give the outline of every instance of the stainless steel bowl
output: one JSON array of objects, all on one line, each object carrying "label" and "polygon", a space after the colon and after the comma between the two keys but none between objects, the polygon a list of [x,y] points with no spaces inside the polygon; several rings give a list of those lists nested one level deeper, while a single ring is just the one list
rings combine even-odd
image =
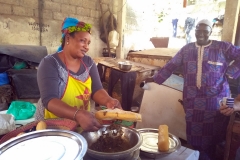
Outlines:
[{"label": "stainless steel bowl", "polygon": [[[138,131],[137,130],[125,127],[122,127],[123,135],[122,139],[123,138],[124,138],[129,141],[131,146],[133,146],[129,149],[121,152],[110,153],[94,151],[94,150],[88,148],[87,153],[90,156],[94,158],[104,160],[104,159],[108,160],[112,159],[114,160],[119,159],[123,159],[128,157],[141,146],[142,142],[142,137]],[[102,131],[105,131],[107,126],[110,126],[108,125],[104,125],[103,127],[96,132],[82,132],[81,134],[86,140],[88,144],[88,146],[90,146],[95,142],[96,142],[101,135],[102,135]]]},{"label": "stainless steel bowl", "polygon": [[123,62],[125,61],[121,62],[118,62],[119,68],[120,69],[124,71],[128,71],[131,70],[132,66],[132,64],[127,61]]}]

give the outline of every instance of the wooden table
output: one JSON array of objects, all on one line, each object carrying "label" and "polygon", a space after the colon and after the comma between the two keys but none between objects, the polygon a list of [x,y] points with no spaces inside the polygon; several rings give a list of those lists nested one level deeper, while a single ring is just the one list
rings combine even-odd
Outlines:
[{"label": "wooden table", "polygon": [[122,61],[126,61],[128,60],[106,57],[98,57],[100,58],[95,58],[94,61],[98,64],[98,68],[100,76],[104,81],[106,67],[107,68],[110,68],[109,82],[109,86],[108,91],[109,95],[112,95],[113,88],[117,81],[120,79],[121,83],[122,103],[122,108],[129,111],[132,105],[132,100],[143,93],[143,91],[139,86],[140,84],[146,77],[151,76],[158,70],[161,68],[157,66],[155,66],[149,65],[131,61],[129,61],[132,65],[132,67],[130,71],[123,71],[118,68],[118,62]]},{"label": "wooden table", "polygon": [[[141,62],[136,62],[129,60],[124,59],[120,59],[108,57],[97,57],[99,58],[94,58],[94,60],[97,64],[101,64],[102,65],[110,68],[115,69],[122,72],[131,72],[135,71],[136,72],[145,72],[150,70],[150,71],[158,69],[159,69],[161,68],[156,66],[140,63]],[[130,71],[124,71],[120,69],[119,69],[118,65],[119,64],[117,63],[123,61],[129,61],[132,65],[132,67]]]},{"label": "wooden table", "polygon": [[173,57],[174,57],[179,50],[180,49],[166,48],[153,48],[155,49],[151,49],[139,51],[133,52],[129,52],[127,56],[127,59],[135,62],[138,62],[146,64],[151,65],[162,67]]}]

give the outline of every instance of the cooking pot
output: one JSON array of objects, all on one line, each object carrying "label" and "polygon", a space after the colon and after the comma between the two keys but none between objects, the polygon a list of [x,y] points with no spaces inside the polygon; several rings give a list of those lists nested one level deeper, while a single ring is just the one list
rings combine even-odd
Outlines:
[{"label": "cooking pot", "polygon": [[11,159],[25,160],[40,159],[46,159],[77,160],[82,160],[87,150],[87,143],[85,139],[79,134],[71,131],[55,129],[47,129],[49,130],[44,130],[29,132],[11,139],[7,141],[0,145],[0,159],[4,160]]},{"label": "cooking pot", "polygon": [[[87,152],[88,155],[96,159],[107,160],[111,160],[109,159],[115,160],[120,159],[124,159],[130,156],[132,156],[131,154],[135,151],[139,149],[142,143],[142,137],[138,131],[134,129],[125,127],[122,126],[122,129],[123,133],[122,138],[127,140],[130,144],[131,148],[127,150],[119,152],[110,153],[104,152],[100,152],[93,150],[88,147]],[[110,125],[103,125],[103,127],[102,128],[95,132],[82,132],[81,134],[86,140],[88,144],[88,146],[90,146],[97,141],[102,134],[103,131],[106,131],[106,128]]]}]

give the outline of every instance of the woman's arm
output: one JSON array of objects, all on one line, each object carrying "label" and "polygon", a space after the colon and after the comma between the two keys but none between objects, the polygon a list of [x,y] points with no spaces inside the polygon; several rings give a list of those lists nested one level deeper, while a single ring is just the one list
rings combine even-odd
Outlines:
[{"label": "woman's arm", "polygon": [[77,108],[68,106],[67,104],[60,100],[56,98],[52,99],[51,99],[48,104],[48,110],[53,113],[57,116],[63,118],[71,119],[77,121],[83,130],[90,131],[97,131],[101,126],[94,116],[94,115],[89,112],[85,110],[78,110]]},{"label": "woman's arm", "polygon": [[104,89],[99,89],[101,90],[96,91],[93,96],[94,97],[92,97],[95,102],[101,105],[103,105],[107,107],[108,108],[120,108],[120,109],[122,108],[121,105],[118,100],[111,97],[109,95]]},{"label": "woman's arm", "polygon": [[52,112],[53,113],[58,117],[63,118],[65,118],[73,120],[74,114],[77,109],[78,108],[70,107],[69,105],[57,98],[55,98],[51,99],[48,103],[48,111]]},{"label": "woman's arm", "polygon": [[42,60],[38,68],[37,75],[37,79],[38,87],[40,92],[40,96],[44,107],[47,108],[48,104],[49,101],[54,98],[58,98],[59,97],[58,92],[59,82],[58,71],[58,67],[53,58],[49,55],[43,59]]},{"label": "woman's arm", "polygon": [[121,105],[118,100],[111,97],[109,95],[103,88],[102,85],[97,68],[96,64],[91,60],[93,64],[90,71],[90,75],[92,80],[92,99],[97,103],[101,105],[103,105],[107,107],[108,108],[122,108]]}]

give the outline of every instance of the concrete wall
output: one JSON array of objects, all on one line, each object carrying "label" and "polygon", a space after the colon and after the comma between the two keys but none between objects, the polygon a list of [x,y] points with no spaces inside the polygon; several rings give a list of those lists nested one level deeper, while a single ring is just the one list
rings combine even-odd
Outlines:
[{"label": "concrete wall", "polygon": [[[88,54],[93,57],[102,56],[102,50],[106,45],[100,40],[99,35],[99,18],[101,14],[99,5],[98,0],[0,0],[0,44],[4,44],[35,45],[42,45],[47,47],[49,54],[54,53],[57,49],[60,44],[61,34],[61,25],[64,18],[68,16],[71,16],[83,21],[89,23],[93,25],[92,34],[92,42],[90,46],[90,50]],[[112,0],[102,0],[103,7],[103,11],[107,10],[107,5],[113,7]]]}]

